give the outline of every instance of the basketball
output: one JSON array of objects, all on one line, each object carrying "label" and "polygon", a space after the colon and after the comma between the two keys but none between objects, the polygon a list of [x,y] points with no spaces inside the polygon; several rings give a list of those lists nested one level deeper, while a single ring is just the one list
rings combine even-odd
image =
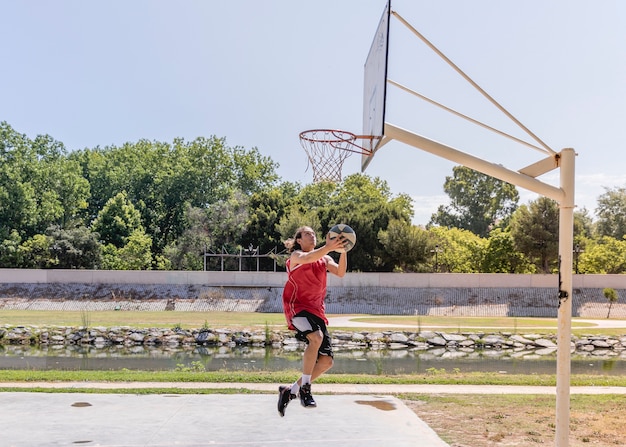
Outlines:
[{"label": "basketball", "polygon": [[337,252],[341,253],[350,251],[354,246],[356,242],[356,234],[353,229],[349,226],[345,224],[338,224],[331,227],[329,234],[331,240],[341,235],[344,237],[344,248],[335,250]]}]

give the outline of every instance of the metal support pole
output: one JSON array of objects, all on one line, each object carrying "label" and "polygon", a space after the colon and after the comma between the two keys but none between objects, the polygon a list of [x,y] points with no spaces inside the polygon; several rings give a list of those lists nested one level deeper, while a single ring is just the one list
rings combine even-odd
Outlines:
[{"label": "metal support pole", "polygon": [[465,166],[490,176],[543,195],[561,203],[563,199],[563,193],[562,189],[543,182],[535,178],[510,170],[499,164],[488,162],[479,158],[423,136],[416,134],[405,129],[400,128],[389,123],[385,123],[385,135],[390,139],[394,139],[427,152]]},{"label": "metal support pole", "polygon": [[425,137],[400,128],[385,122],[385,137],[390,140],[394,139],[422,150],[463,165],[482,173],[527,189],[557,201],[560,207],[559,216],[559,248],[560,272],[557,344],[556,431],[555,443],[556,447],[567,447],[569,443],[571,357],[570,358],[572,302],[572,275],[573,219],[575,188],[575,152],[572,148],[563,149],[560,154],[554,154],[548,161],[560,167],[560,187],[558,188],[536,179],[531,173],[538,175],[547,171],[543,161],[525,174],[512,171],[500,165],[486,161]]},{"label": "metal support pole", "polygon": [[572,272],[573,218],[575,202],[575,150],[567,148],[561,152],[560,165],[560,185],[564,195],[560,203],[559,226],[559,248],[560,266],[559,303],[558,314],[557,347],[556,398],[556,424],[555,447],[569,447],[571,355],[570,351],[571,345],[572,291],[573,293]]}]

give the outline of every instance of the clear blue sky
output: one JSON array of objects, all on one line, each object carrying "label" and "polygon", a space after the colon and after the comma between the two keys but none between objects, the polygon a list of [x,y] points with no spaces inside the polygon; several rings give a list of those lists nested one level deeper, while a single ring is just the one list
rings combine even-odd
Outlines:
[{"label": "clear blue sky", "polygon": [[[149,0],[36,0],[24,1],[0,0],[0,39],[2,43],[0,118],[28,137],[47,133],[71,150],[116,145],[146,139],[170,142],[178,136],[190,141],[200,136],[223,136],[229,146],[254,147],[280,164],[279,173],[283,180],[309,183],[313,176],[297,137],[300,131],[312,128],[331,127],[362,133],[363,66],[386,0],[183,0],[179,1]],[[395,0],[391,6],[535,134],[557,151],[570,146],[576,150],[576,204],[592,212],[604,187],[626,186],[626,2],[619,0],[429,1]],[[401,24],[392,17],[389,78],[490,125],[524,139],[530,140]],[[516,170],[542,157],[539,153],[482,131],[389,85],[387,121]],[[415,199],[415,223],[426,223],[439,204],[447,202],[442,187],[446,176],[452,175],[452,163],[394,141],[379,151],[365,173],[386,180],[394,194],[406,193]],[[354,155],[344,163],[343,176],[360,171],[360,157]],[[520,189],[522,204],[537,196]],[[558,174],[552,173],[541,179],[558,184]]]}]

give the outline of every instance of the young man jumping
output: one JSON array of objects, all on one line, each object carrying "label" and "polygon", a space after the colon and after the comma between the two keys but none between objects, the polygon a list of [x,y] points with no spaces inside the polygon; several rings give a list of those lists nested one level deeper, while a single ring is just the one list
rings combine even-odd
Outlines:
[{"label": "young man jumping", "polygon": [[311,393],[311,384],[314,380],[333,366],[333,354],[330,336],[327,329],[328,321],[325,314],[325,302],[327,283],[327,271],[343,278],[347,268],[347,253],[340,253],[338,264],[328,253],[344,247],[344,240],[342,236],[332,239],[327,234],[325,244],[318,248],[315,231],[307,225],[297,229],[294,237],[287,240],[285,244],[291,254],[286,263],[288,279],[283,292],[283,307],[289,329],[295,331],[297,339],[307,344],[303,354],[302,376],[290,386],[279,386],[278,412],[282,417],[289,402],[299,396],[301,404],[306,408],[313,408],[317,405]]}]

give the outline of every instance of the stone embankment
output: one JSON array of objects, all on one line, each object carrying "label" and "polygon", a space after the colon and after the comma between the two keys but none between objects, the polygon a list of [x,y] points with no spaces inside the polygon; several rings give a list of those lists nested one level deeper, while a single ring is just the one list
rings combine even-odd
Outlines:
[{"label": "stone embankment", "polygon": [[[178,327],[141,329],[126,327],[65,327],[11,326],[0,326],[0,346],[22,346],[27,345],[48,348],[78,346],[96,350],[114,347],[131,349],[136,347],[191,350],[206,346],[231,347],[266,347],[292,349],[299,349],[303,345],[288,331],[278,331],[267,328],[263,330],[197,329],[189,330]],[[529,333],[521,334],[509,332],[487,333],[453,333],[438,331],[331,331],[336,351],[357,350],[407,350],[426,351],[441,357],[453,357],[475,354],[506,353],[513,357],[539,356],[553,354],[557,348],[555,336]],[[575,355],[626,359],[626,336],[590,336],[572,337],[571,350]]]},{"label": "stone embankment", "polygon": [[[283,313],[282,287],[262,286],[214,286],[171,284],[107,284],[57,283],[49,284],[27,283],[0,283],[0,310],[102,311],[240,312]],[[541,317],[556,318],[558,311],[558,290],[553,287],[382,287],[329,286],[327,290],[326,314],[413,315],[459,317],[489,316],[496,317]],[[572,294],[572,316],[587,318],[606,318],[609,313],[609,303],[604,296],[602,288],[576,288]],[[626,318],[626,288],[615,288],[621,298],[610,306],[611,318]],[[626,275],[615,275],[624,277],[626,283]]]}]

